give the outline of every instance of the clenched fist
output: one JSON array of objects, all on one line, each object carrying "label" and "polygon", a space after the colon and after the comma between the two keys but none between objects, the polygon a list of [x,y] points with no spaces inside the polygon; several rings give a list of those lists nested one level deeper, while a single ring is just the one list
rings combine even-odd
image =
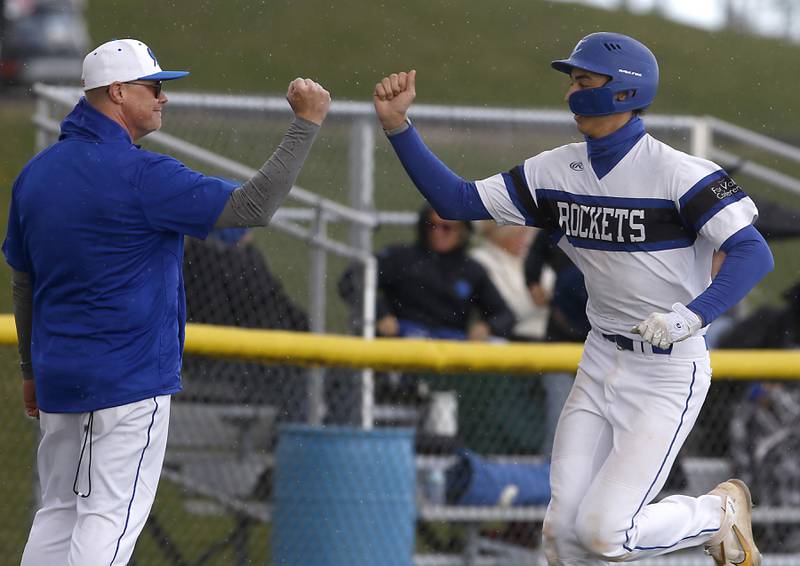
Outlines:
[{"label": "clenched fist", "polygon": [[323,87],[311,79],[297,78],[290,83],[288,88],[286,97],[295,115],[315,123],[321,125],[327,115],[331,101],[330,93]]},{"label": "clenched fist", "polygon": [[415,97],[415,83],[416,71],[412,70],[408,72],[394,73],[382,79],[375,87],[373,95],[373,100],[376,112],[384,130],[391,130],[401,126],[406,119],[406,114]]}]

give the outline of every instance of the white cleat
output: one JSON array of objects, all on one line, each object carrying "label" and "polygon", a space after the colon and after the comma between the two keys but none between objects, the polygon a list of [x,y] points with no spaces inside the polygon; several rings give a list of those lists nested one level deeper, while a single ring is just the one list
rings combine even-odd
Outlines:
[{"label": "white cleat", "polygon": [[748,487],[744,482],[738,479],[731,479],[716,486],[709,494],[722,497],[724,514],[722,524],[719,530],[708,542],[705,546],[705,552],[714,559],[716,566],[761,566],[762,558],[755,544],[753,538],[751,522],[752,498]]}]

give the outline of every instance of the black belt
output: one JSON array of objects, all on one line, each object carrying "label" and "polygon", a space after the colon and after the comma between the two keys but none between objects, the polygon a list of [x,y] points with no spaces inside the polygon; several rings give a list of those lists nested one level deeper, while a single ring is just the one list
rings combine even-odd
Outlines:
[{"label": "black belt", "polygon": [[[606,334],[601,335],[607,340],[613,342],[617,345],[618,349],[644,353],[649,353],[649,347],[645,351],[645,342],[635,341],[622,335]],[[664,349],[652,346],[652,353],[657,354],[671,354],[673,347],[671,344],[668,348]]]}]

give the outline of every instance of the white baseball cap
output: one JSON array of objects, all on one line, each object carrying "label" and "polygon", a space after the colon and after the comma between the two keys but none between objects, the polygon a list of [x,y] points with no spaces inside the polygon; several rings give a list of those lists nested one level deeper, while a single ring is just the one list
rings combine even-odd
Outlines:
[{"label": "white baseball cap", "polygon": [[171,80],[181,78],[189,74],[187,71],[162,71],[152,50],[144,43],[135,39],[121,39],[110,41],[101,45],[92,51],[84,58],[81,82],[85,91],[117,82],[127,82],[137,80]]}]

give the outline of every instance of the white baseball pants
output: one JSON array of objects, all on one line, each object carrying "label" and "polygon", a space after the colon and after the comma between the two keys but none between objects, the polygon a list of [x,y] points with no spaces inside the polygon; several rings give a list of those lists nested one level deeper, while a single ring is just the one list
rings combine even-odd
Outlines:
[{"label": "white baseball pants", "polygon": [[170,403],[170,396],[159,396],[129,404],[82,414],[40,413],[41,438],[37,460],[42,493],[42,508],[36,513],[22,559],[21,566],[65,565],[70,566],[112,566],[128,564],[137,539],[144,526],[154,500],[166,448]]},{"label": "white baseball pants", "polygon": [[655,556],[706,542],[719,529],[722,517],[722,503],[720,497],[705,495],[696,498],[678,495],[650,504],[662,488],[678,453],[695,422],[709,388],[711,373],[708,354],[702,336],[674,344],[672,354],[654,354],[648,344],[635,343],[635,351],[622,350],[593,330],[588,337],[573,387],[558,421],[551,464],[551,498],[543,529],[544,549],[550,565],[579,566],[598,565]]}]

